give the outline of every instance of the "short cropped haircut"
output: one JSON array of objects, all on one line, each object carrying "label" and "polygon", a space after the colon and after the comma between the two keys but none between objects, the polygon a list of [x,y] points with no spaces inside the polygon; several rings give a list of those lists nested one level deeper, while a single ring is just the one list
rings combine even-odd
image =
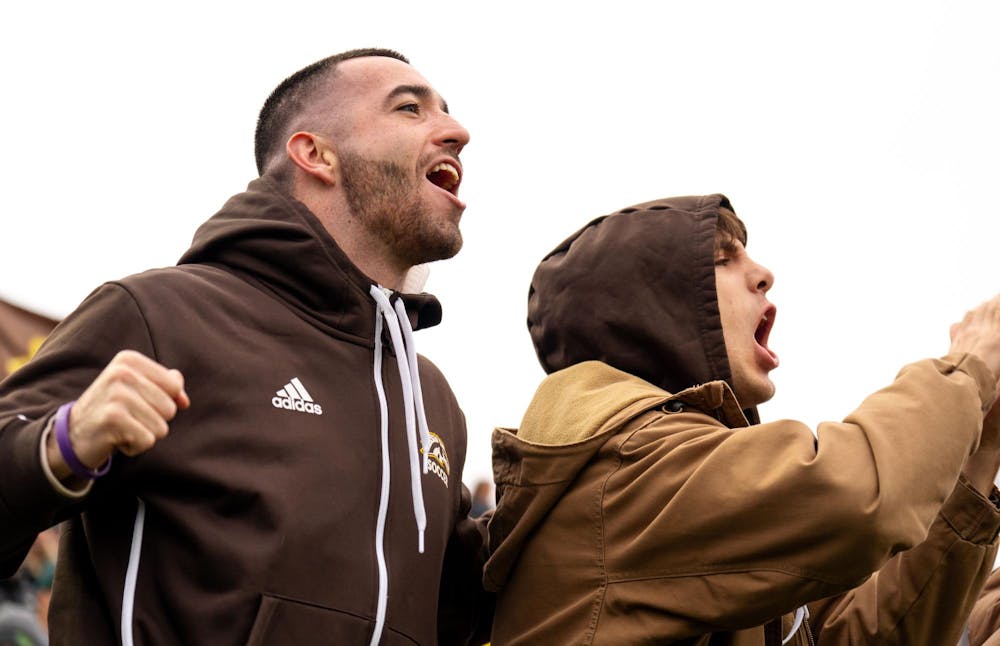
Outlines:
[{"label": "short cropped haircut", "polygon": [[262,176],[268,163],[283,146],[286,139],[291,133],[287,131],[295,117],[303,111],[316,96],[316,92],[330,77],[340,62],[355,58],[378,56],[392,58],[409,64],[409,60],[401,54],[393,50],[379,48],[361,48],[339,53],[308,65],[287,78],[275,88],[265,102],[259,114],[255,134],[255,159],[258,172]]}]

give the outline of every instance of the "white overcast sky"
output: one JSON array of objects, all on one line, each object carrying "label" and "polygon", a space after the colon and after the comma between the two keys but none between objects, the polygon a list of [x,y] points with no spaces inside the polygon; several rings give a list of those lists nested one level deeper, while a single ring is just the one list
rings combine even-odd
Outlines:
[{"label": "white overcast sky", "polygon": [[456,259],[434,265],[428,286],[445,304],[444,324],[417,336],[419,350],[443,368],[467,413],[470,447],[465,481],[489,475],[489,436],[493,426],[516,426],[541,376],[524,323],[528,283],[537,261],[587,220],[628,204],[673,195],[725,192],[750,228],[749,253],[777,274],[771,296],[779,310],[771,345],[782,358],[776,399],[761,408],[762,418],[841,419],[868,393],[890,381],[903,363],[948,351],[948,326],[970,307],[1000,291],[998,210],[992,196],[1000,177],[999,6],[995,1],[686,2],[297,2],[17,2],[0,7],[2,108],[0,296],[53,315],[65,315],[99,282],[177,261],[198,225],[255,176],[251,141],[257,112],[270,90],[292,71],[334,52],[361,46],[385,46],[403,51],[449,102],[452,112],[473,134],[464,156],[465,247]]}]

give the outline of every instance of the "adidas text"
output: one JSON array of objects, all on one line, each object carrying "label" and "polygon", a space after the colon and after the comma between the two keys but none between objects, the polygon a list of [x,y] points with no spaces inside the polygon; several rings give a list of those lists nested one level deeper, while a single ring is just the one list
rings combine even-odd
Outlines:
[{"label": "adidas text", "polygon": [[284,398],[276,396],[272,398],[272,403],[274,407],[279,408],[322,415],[322,409],[320,405],[310,402],[305,402],[300,399],[293,400],[286,397]]},{"label": "adidas text", "polygon": [[312,397],[302,383],[297,377],[293,377],[283,388],[277,391],[272,399],[272,405],[276,408],[308,413],[318,415],[322,415],[322,407],[317,403],[315,403]]}]

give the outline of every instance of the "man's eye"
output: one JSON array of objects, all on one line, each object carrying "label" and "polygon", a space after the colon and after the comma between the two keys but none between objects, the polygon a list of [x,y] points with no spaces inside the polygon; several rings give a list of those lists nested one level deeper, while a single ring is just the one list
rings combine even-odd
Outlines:
[{"label": "man's eye", "polygon": [[725,256],[715,258],[715,266],[725,266],[729,264],[731,258]]},{"label": "man's eye", "polygon": [[398,110],[403,111],[408,111],[419,115],[420,109],[419,104],[415,103],[408,103],[399,107]]}]

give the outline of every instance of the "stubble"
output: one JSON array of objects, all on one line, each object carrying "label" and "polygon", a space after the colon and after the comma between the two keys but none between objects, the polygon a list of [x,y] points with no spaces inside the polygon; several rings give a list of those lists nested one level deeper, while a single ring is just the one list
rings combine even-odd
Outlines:
[{"label": "stubble", "polygon": [[462,237],[458,225],[459,212],[436,214],[422,197],[413,172],[392,161],[369,159],[355,153],[342,150],[339,155],[345,197],[352,212],[396,257],[410,266],[453,257],[462,247]]}]

